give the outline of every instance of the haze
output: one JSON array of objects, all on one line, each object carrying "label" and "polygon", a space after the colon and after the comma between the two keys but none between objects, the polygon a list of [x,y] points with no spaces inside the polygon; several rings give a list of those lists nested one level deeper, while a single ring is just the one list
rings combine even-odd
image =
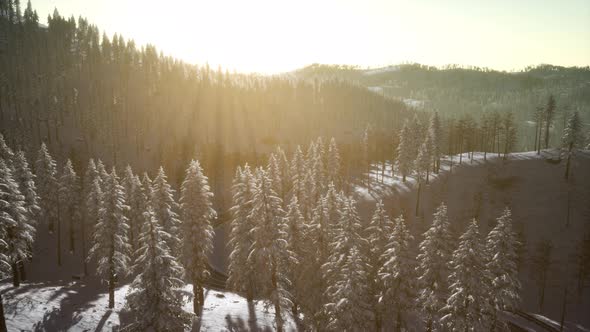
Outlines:
[{"label": "haze", "polygon": [[444,1],[310,1],[232,0],[210,1],[122,1],[36,0],[33,5],[39,12],[42,22],[57,7],[62,15],[84,16],[109,34],[119,33],[141,44],[152,43],[164,52],[192,63],[204,63],[244,72],[276,73],[290,70],[312,63],[338,63],[372,67],[403,62],[417,62],[432,65],[456,64],[486,67],[503,70],[521,69],[525,66],[546,63],[569,66],[587,66],[590,61],[590,2],[583,0],[551,1]]}]

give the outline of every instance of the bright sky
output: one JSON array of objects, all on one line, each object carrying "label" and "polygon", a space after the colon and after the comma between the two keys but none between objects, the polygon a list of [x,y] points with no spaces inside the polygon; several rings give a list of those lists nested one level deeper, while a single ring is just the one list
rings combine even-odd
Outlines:
[{"label": "bright sky", "polygon": [[245,72],[275,73],[292,70],[312,63],[345,64],[374,67],[405,62],[414,62],[439,66],[447,64],[471,65],[504,70],[518,70],[530,65],[545,63],[568,66],[590,66],[590,0],[584,0],[360,0],[207,0],[31,0],[43,23],[56,7],[63,16],[83,16],[109,34],[119,33],[139,44],[152,43],[166,54],[175,56],[191,63],[204,64]]}]

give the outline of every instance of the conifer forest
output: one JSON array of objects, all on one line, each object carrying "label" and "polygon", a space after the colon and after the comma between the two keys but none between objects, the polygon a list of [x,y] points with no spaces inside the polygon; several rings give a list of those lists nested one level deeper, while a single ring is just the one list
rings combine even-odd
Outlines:
[{"label": "conifer forest", "polygon": [[[428,331],[588,331],[590,327],[590,48],[590,4],[569,0],[535,9],[502,1],[473,4],[421,0],[413,4],[376,1],[283,3],[287,10],[268,0],[234,1],[134,1],[0,0],[0,332],[11,331],[280,331]],[[458,32],[454,24],[403,24],[404,34],[394,29],[401,22],[433,19],[438,22],[460,21],[471,32]],[[525,8],[530,29],[514,26],[514,35],[505,34],[501,22],[510,23]],[[211,57],[199,62],[188,55],[193,48]],[[541,21],[549,15],[561,25]],[[528,33],[549,36],[536,41]],[[383,33],[398,37],[381,41]],[[458,45],[464,33],[472,38]]]}]

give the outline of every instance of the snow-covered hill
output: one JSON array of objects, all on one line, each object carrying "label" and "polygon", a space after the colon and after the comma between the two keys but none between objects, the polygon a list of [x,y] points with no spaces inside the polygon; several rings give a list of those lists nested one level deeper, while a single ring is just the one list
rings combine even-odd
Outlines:
[{"label": "snow-covered hill", "polygon": [[[565,160],[560,162],[557,151],[545,151],[538,155],[534,152],[514,153],[505,161],[492,154],[487,154],[487,161],[483,161],[483,154],[476,152],[472,163],[465,153],[461,166],[457,165],[459,157],[454,155],[452,173],[449,158],[443,162],[443,171],[438,175],[431,175],[431,182],[423,188],[417,217],[415,213],[416,197],[415,179],[411,178],[404,184],[398,176],[391,177],[391,168],[388,164],[382,181],[380,166],[374,165],[372,172],[372,185],[369,191],[364,184],[356,184],[354,191],[359,199],[359,209],[365,221],[370,219],[376,200],[383,199],[387,210],[391,215],[404,214],[417,240],[421,240],[421,235],[430,225],[435,208],[443,201],[448,205],[449,218],[457,236],[463,232],[468,221],[475,217],[479,220],[482,234],[487,234],[506,205],[511,208],[516,230],[522,233],[521,240],[525,243],[524,263],[520,272],[520,279],[523,285],[521,309],[527,312],[544,315],[554,322],[560,322],[564,295],[565,280],[569,280],[570,286],[565,319],[570,327],[581,326],[590,327],[590,287],[585,287],[581,294],[577,293],[572,257],[579,242],[590,230],[590,151],[579,152],[572,160],[572,175],[567,183],[564,178]],[[549,239],[554,247],[543,309],[539,310],[537,290],[529,259],[542,239]],[[569,200],[569,225],[568,221],[568,196]]]}]

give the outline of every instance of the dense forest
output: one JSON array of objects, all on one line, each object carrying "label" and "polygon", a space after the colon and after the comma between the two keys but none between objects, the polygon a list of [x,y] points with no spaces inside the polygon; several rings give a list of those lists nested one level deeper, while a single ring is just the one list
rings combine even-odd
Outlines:
[{"label": "dense forest", "polygon": [[519,150],[532,150],[534,145],[534,130],[538,108],[545,108],[547,100],[551,94],[557,101],[555,123],[552,128],[556,133],[551,144],[556,144],[564,128],[567,117],[577,110],[585,122],[590,121],[590,67],[565,67],[550,65],[531,66],[517,72],[503,72],[485,68],[451,65],[440,68],[416,64],[405,64],[373,69],[363,69],[352,66],[317,65],[309,66],[294,72],[294,76],[308,80],[341,78],[367,87],[385,96],[403,100],[422,109],[439,111],[445,117],[454,117],[468,115],[478,118],[494,111],[513,113],[520,135]]}]

